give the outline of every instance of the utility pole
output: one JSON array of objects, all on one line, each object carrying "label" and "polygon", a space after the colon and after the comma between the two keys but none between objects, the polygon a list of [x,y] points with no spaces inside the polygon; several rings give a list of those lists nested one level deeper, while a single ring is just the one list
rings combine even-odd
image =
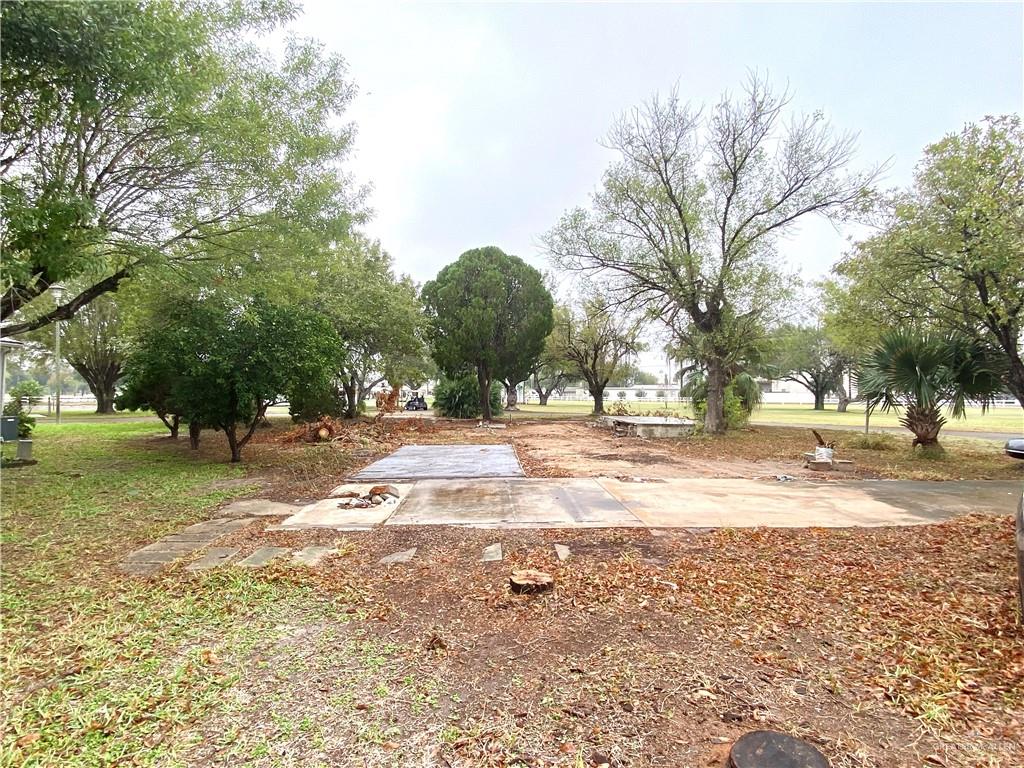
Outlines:
[{"label": "utility pole", "polygon": [[[55,424],[61,424],[61,403],[62,381],[60,341],[60,320],[55,320],[55,331],[54,354],[56,395],[55,398]],[[61,296],[63,292],[63,286],[59,284],[54,284],[50,287],[53,292],[55,304],[59,304]]]}]

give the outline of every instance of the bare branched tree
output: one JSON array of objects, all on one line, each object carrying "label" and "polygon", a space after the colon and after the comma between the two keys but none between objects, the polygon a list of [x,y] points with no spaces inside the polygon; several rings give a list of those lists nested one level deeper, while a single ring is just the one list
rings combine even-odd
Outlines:
[{"label": "bare branched tree", "polygon": [[621,156],[605,173],[602,186],[593,196],[591,210],[570,210],[545,238],[549,254],[563,267],[603,278],[616,303],[641,307],[673,330],[678,346],[707,370],[709,389],[706,431],[713,433],[724,431],[723,400],[729,366],[783,305],[797,279],[784,273],[776,256],[776,242],[802,218],[815,213],[837,220],[865,206],[876,171],[855,174],[847,170],[856,147],[853,135],[835,132],[820,113],[784,120],[789,94],[774,92],[764,80],[752,74],[739,98],[725,97],[708,113],[681,102],[675,90],[665,99],[655,98],[621,117],[611,129],[606,143]]}]

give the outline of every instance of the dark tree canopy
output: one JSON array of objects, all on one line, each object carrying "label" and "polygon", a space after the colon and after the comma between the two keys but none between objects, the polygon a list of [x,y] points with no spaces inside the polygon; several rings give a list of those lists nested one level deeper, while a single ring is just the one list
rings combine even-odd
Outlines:
[{"label": "dark tree canopy", "polygon": [[480,390],[481,410],[485,419],[491,419],[490,394],[492,381],[517,377],[517,381],[524,380],[543,351],[546,338],[552,329],[553,299],[544,284],[541,273],[517,257],[508,255],[496,247],[491,246],[467,251],[424,286],[422,293],[434,358],[441,370],[451,378],[457,378],[472,370],[476,372]]}]

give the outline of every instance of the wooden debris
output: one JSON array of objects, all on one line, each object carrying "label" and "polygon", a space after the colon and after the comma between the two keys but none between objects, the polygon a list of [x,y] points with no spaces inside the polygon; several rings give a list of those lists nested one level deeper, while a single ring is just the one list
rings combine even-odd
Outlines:
[{"label": "wooden debris", "polygon": [[531,569],[513,570],[510,580],[511,591],[516,594],[534,594],[551,590],[554,584],[554,579],[550,574],[540,571]]}]

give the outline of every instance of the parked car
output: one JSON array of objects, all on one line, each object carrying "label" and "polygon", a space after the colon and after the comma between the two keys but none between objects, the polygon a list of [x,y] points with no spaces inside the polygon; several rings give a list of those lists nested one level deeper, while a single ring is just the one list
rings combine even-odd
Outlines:
[{"label": "parked car", "polygon": [[1013,458],[1024,460],[1024,437],[1007,440],[1004,450],[1007,455]]}]

